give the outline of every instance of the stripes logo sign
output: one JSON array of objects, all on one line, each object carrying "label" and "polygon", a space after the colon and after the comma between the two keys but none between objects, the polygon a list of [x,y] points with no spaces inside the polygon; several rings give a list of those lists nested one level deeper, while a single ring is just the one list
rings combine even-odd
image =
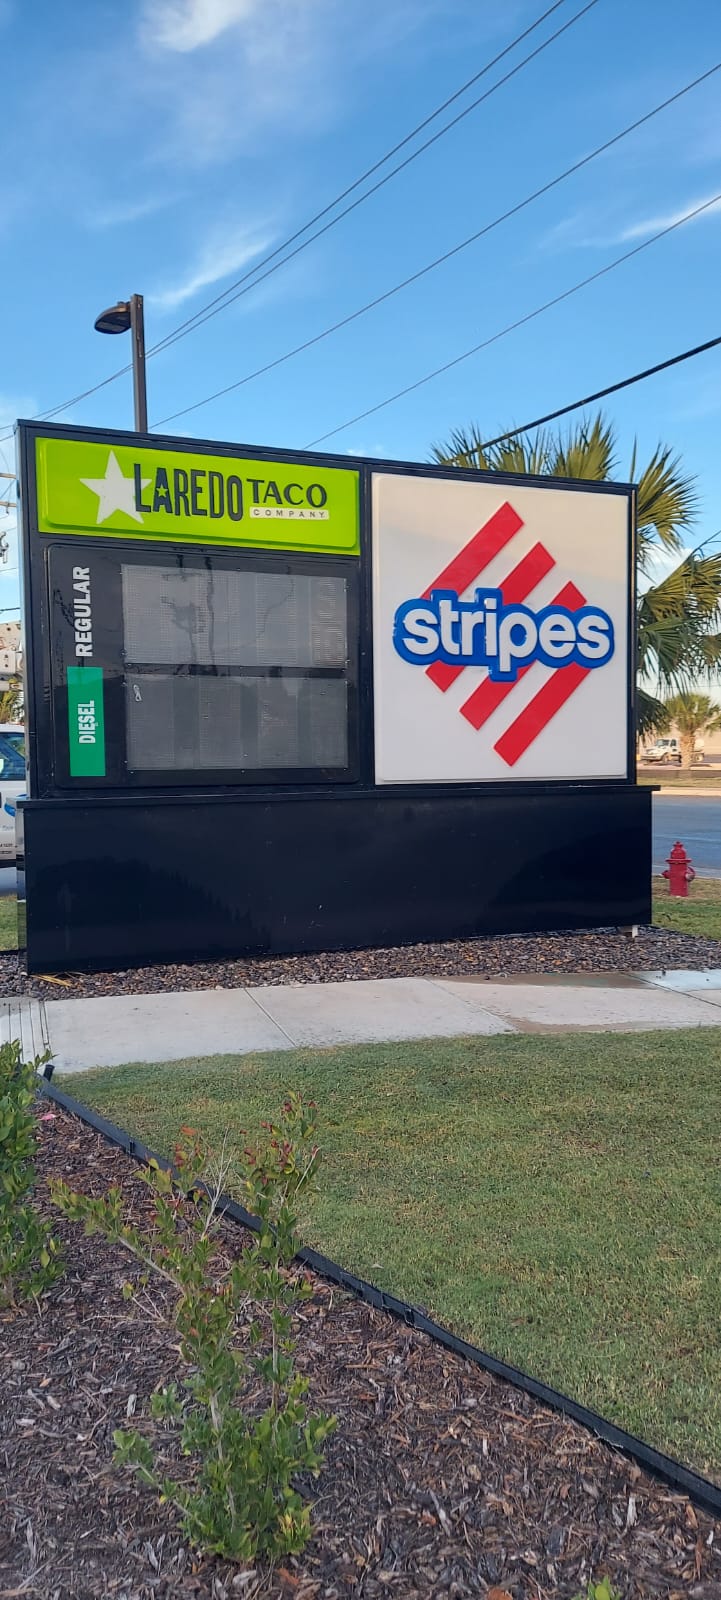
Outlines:
[{"label": "stripes logo sign", "polygon": [[[559,667],[495,743],[494,748],[510,768],[515,764],[585,679],[591,669],[574,662]],[[441,589],[453,589],[460,593],[478,579],[493,558],[510,542],[523,526],[522,519],[507,501],[476,533],[456,557],[424,592],[424,598]],[[505,605],[519,604],[526,600],[538,583],[552,571],[556,563],[543,544],[537,542],[498,585]],[[495,682],[488,676],[460,707],[460,713],[478,731],[514,688],[514,682]],[[444,693],[465,669],[441,661],[426,668],[426,675]],[[575,612],[586,604],[585,597],[572,582],[565,585],[554,598],[552,605]],[[529,665],[520,668],[516,683],[531,669]]]},{"label": "stripes logo sign", "polygon": [[538,779],[625,778],[628,769],[629,658],[631,491],[623,486],[552,482],[505,483],[489,475],[481,480],[409,472],[373,475],[373,577],[376,782],[479,782]]}]

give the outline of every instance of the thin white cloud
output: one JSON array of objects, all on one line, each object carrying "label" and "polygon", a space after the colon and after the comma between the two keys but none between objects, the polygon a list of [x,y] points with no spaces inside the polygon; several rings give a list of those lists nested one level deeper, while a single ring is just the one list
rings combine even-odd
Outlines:
[{"label": "thin white cloud", "polygon": [[146,42],[159,48],[182,53],[189,52],[212,42],[230,28],[251,21],[266,9],[266,0],[146,0],[141,21],[143,36]]},{"label": "thin white cloud", "polygon": [[112,205],[95,207],[88,215],[87,220],[88,226],[101,229],[132,224],[172,205],[175,201],[175,196],[150,195],[142,199],[129,200]]},{"label": "thin white cloud", "polygon": [[713,200],[716,192],[690,201],[674,211],[658,214],[633,224],[614,236],[613,242],[622,242],[647,237],[679,222],[698,206],[707,205],[708,208],[693,220],[698,221],[712,216],[721,210],[721,199],[712,205],[708,205],[708,201]]},{"label": "thin white cloud", "polygon": [[571,248],[584,247],[592,243],[588,236],[588,214],[584,211],[577,211],[554,224],[538,238],[538,249],[556,252]]},{"label": "thin white cloud", "polygon": [[365,69],[373,59],[402,55],[413,38],[422,35],[424,22],[450,4],[452,0],[384,0],[383,6],[364,0],[260,0],[142,0],[136,36],[138,69],[135,75],[167,117],[167,126],[152,149],[155,162],[194,169],[228,159],[242,147],[257,153],[291,129],[294,144],[311,131],[322,132],[335,123],[359,97]]},{"label": "thin white cloud", "polygon": [[179,280],[148,294],[147,299],[149,305],[162,312],[173,311],[203,290],[238,272],[255,258],[267,250],[273,241],[270,232],[258,226],[252,228],[238,228],[233,231],[213,235],[208,238],[195,262]]},{"label": "thin white cloud", "polygon": [[156,105],[163,104],[169,112],[167,133],[154,148],[155,160],[199,167],[218,160],[227,160],[231,152],[258,139],[260,133],[273,135],[292,125],[295,137],[306,127],[325,125],[338,111],[333,81],[340,38],[334,0],[144,0],[138,32],[141,81],[153,89]]},{"label": "thin white cloud", "polygon": [[600,227],[598,214],[588,208],[570,215],[548,229],[538,242],[539,249],[557,252],[568,249],[602,249],[612,246],[646,238],[682,222],[699,207],[706,205],[707,209],[688,221],[701,221],[721,212],[721,200],[715,201],[717,189],[708,195],[694,198],[673,211],[658,213],[626,225],[615,223],[609,218]]}]

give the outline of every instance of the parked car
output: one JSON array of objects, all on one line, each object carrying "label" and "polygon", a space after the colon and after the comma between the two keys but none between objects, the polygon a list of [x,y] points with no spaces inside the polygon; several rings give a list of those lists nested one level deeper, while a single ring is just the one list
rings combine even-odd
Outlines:
[{"label": "parked car", "polygon": [[[651,763],[671,764],[675,763],[681,765],[681,751],[680,740],[676,737],[671,736],[656,739],[652,745],[644,751],[644,761]],[[704,759],[704,747],[703,740],[697,739],[691,759],[693,764],[702,764]]]},{"label": "parked car", "polygon": [[0,866],[14,864],[16,857],[15,828],[16,800],[26,792],[25,738],[23,725],[17,724],[0,724]]}]

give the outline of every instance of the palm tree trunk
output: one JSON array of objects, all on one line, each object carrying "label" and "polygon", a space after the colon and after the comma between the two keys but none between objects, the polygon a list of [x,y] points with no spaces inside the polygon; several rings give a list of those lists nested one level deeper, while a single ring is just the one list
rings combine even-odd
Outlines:
[{"label": "palm tree trunk", "polygon": [[692,760],[695,744],[695,737],[694,733],[680,731],[679,738],[680,742],[681,764],[682,769],[690,769],[692,765]]}]

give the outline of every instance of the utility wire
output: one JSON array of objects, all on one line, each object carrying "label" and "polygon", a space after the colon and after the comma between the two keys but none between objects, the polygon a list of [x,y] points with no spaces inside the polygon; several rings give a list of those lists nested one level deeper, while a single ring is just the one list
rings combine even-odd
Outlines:
[{"label": "utility wire", "polygon": [[[276,271],[343,219],[477,107],[559,37],[599,1],[591,0],[572,18],[519,63],[484,94],[479,97],[368,191],[260,277],[256,277],[262,267],[271,262],[366,181],[481,78],[502,60],[567,0],[556,0],[539,17],[364,173],[296,231],[213,300],[146,351],[146,359],[158,354],[241,296],[232,292],[244,284],[249,284],[239,293],[245,293]],[[132,363],[128,363],[97,384],[66,401],[35,416],[32,420],[48,420],[92,395],[132,370]],[[0,443],[13,436],[0,436]]]},{"label": "utility wire", "polygon": [[518,428],[512,429],[493,439],[483,442],[478,448],[483,450],[533,430],[573,411],[579,409],[681,363],[721,345],[721,335],[635,374],[544,415]]},{"label": "utility wire", "polygon": [[641,243],[534,309],[417,380],[315,439],[305,447],[310,449],[385,408],[454,368],[573,296],[594,282],[602,278],[709,209],[721,204],[721,192],[693,209]]},{"label": "utility wire", "polygon": [[167,416],[151,426],[158,427],[198,409],[222,397],[315,345],[387,301],[463,251],[546,194],[690,92],[721,69],[721,61],[714,66],[571,165],[468,237],[411,275],[311,338],[281,356],[206,397]]},{"label": "utility wire", "polygon": [[[260,274],[260,269],[273,260],[321,217],[334,208],[344,196],[340,196],[282,245],[254,265],[221,294],[151,348],[148,355],[159,353],[200,326],[276,272],[355,210],[480,105],[487,100],[541,54],[597,4],[599,0],[587,0],[586,4],[565,23],[499,79],[487,90],[354,201],[264,273]],[[481,76],[507,54],[525,35],[520,35],[476,77]],[[391,152],[345,191],[346,196],[395,152]],[[546,12],[534,25],[534,29],[550,12]],[[401,143],[406,144],[418,130]]]},{"label": "utility wire", "polygon": [[[133,369],[131,362],[103,380],[61,404],[33,416],[30,420],[37,421],[48,420],[96,393]],[[13,437],[13,432],[0,436],[0,445]]]}]

